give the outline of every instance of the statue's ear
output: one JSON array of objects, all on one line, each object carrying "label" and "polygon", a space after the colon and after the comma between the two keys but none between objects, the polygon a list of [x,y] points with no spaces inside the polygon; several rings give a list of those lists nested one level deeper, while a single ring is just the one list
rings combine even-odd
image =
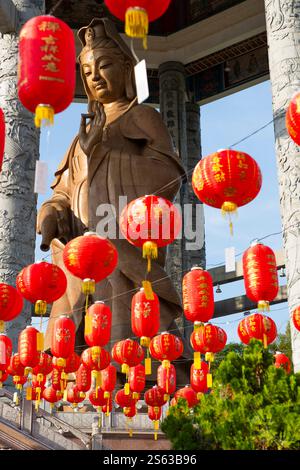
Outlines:
[{"label": "statue's ear", "polygon": [[136,90],[134,72],[133,65],[127,61],[125,69],[125,88],[126,96],[129,101],[132,101],[136,96]]}]

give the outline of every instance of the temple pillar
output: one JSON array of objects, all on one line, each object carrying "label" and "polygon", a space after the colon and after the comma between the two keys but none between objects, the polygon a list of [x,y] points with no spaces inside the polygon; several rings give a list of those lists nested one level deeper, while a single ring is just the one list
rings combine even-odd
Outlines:
[{"label": "temple pillar", "polygon": [[[292,141],[287,132],[285,124],[285,113],[292,95],[300,89],[300,61],[299,57],[300,25],[299,21],[300,11],[300,0],[265,0],[266,19],[267,27],[270,75],[272,87],[275,140],[278,172],[281,214],[283,234],[283,242],[286,264],[288,302],[290,313],[300,304],[300,178],[300,151],[298,146]],[[300,333],[294,327],[291,320],[291,331],[294,371],[300,372]]]},{"label": "temple pillar", "polygon": [[[184,64],[177,62],[166,62],[159,66],[160,109],[162,118],[168,129],[172,138],[174,148],[178,155],[185,169],[187,170],[187,136],[185,107],[186,101],[186,92],[185,73]],[[166,272],[170,275],[175,286],[181,296],[181,285],[183,272],[187,270],[190,264],[189,253],[185,251],[185,238],[183,234],[182,238],[174,241],[168,248],[166,263]],[[186,198],[187,183],[184,183],[179,194],[177,196],[175,202],[181,206],[183,211],[183,231],[184,233],[184,202]]]},{"label": "temple pillar", "polygon": [[[39,131],[34,127],[33,115],[22,106],[18,98],[17,87],[18,41],[18,34],[22,26],[30,17],[43,14],[45,10],[45,0],[12,0],[15,7],[16,29],[0,34],[0,107],[4,110],[6,125],[6,141],[3,167],[0,179],[0,281],[14,285],[16,276],[21,269],[34,261],[36,213],[36,196],[34,192],[34,184],[35,164],[39,154]],[[30,304],[26,302],[21,315],[11,322],[7,323],[7,333],[13,341],[16,351],[18,334],[31,321],[31,311]]]}]

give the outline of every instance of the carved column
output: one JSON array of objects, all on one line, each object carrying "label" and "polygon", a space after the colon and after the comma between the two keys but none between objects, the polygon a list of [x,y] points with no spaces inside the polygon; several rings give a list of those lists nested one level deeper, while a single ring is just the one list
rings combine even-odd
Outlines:
[{"label": "carved column", "polygon": [[[183,64],[176,62],[167,62],[160,65],[159,70],[160,104],[160,110],[164,121],[168,128],[172,138],[174,147],[180,158],[185,169],[187,169],[187,148],[186,115],[185,110],[186,94],[185,71]],[[190,264],[189,257],[189,253],[185,251],[185,240],[183,236],[182,239],[177,240],[168,247],[166,266],[167,273],[171,276],[175,286],[180,294],[181,292],[182,271],[188,270]],[[177,196],[176,200],[184,209],[184,202],[186,199],[187,184],[184,184],[179,195]],[[184,217],[183,219],[183,228],[184,226]]]},{"label": "carved column", "polygon": [[[289,137],[285,125],[285,113],[291,96],[300,89],[300,62],[299,55],[300,25],[299,21],[300,13],[300,0],[265,0],[266,17],[269,48],[269,60],[273,99],[273,109],[277,159],[279,183],[281,213],[283,233],[283,241],[286,263],[288,301],[290,312],[296,307],[300,305],[300,150]],[[300,333],[296,331],[291,321],[291,330],[294,368],[295,372],[300,372]]]},{"label": "carved column", "polygon": [[[36,211],[36,197],[33,193],[35,164],[39,154],[39,133],[34,127],[32,114],[25,110],[19,101],[17,91],[18,33],[21,27],[30,17],[42,14],[45,10],[44,0],[13,0],[16,10],[16,30],[0,35],[0,105],[4,112],[6,124],[6,142],[3,168],[0,177],[0,281],[15,285],[15,278],[18,272],[26,265],[34,261]],[[18,333],[30,322],[31,313],[30,306],[28,303],[22,313],[16,320],[8,323],[8,334],[13,341],[15,351],[16,349]]]},{"label": "carved column", "polygon": [[[194,192],[192,186],[192,174],[195,167],[202,157],[200,126],[200,109],[199,105],[195,103],[187,102],[186,107],[187,142],[187,160],[188,184],[186,187],[185,201],[189,206],[189,213],[186,213],[186,217],[191,221],[191,232],[186,234],[186,248],[190,254],[190,265],[188,269],[194,265],[198,265],[205,268],[206,264],[205,244],[204,221],[204,213],[203,204],[199,201]],[[190,214],[190,209],[193,212]]]}]

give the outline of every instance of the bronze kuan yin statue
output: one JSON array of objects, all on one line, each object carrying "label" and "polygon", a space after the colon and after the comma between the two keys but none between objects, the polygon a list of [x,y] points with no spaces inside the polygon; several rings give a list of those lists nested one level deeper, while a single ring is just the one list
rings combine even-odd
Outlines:
[{"label": "bronze kuan yin statue", "polygon": [[[62,250],[67,242],[87,231],[97,231],[97,225],[101,219],[98,207],[104,204],[111,204],[116,208],[115,219],[117,225],[119,217],[119,196],[127,196],[127,203],[140,196],[154,193],[170,200],[174,199],[180,187],[181,176],[185,174],[178,157],[174,152],[170,136],[158,112],[149,106],[137,103],[134,76],[135,58],[117,31],[113,23],[106,19],[93,19],[89,25],[80,29],[78,35],[83,46],[79,58],[82,79],[88,98],[88,114],[82,116],[79,133],[74,139],[55,174],[52,197],[43,204],[38,214],[37,232],[42,235],[42,249],[46,250],[51,246],[53,262],[65,271],[68,281],[68,289],[64,296],[53,304],[44,345],[49,347],[54,318],[64,313],[73,311],[72,316],[77,328],[76,344],[78,353],[85,348],[83,322],[85,298],[81,291],[81,280],[71,275],[63,265]],[[97,285],[92,301],[103,300],[111,307],[113,314],[111,346],[115,341],[133,336],[131,329],[131,301],[134,289],[140,287],[146,271],[146,260],[142,258],[141,250],[119,238],[117,229],[117,238],[112,240],[118,251],[119,259],[118,266],[111,276]],[[182,314],[181,302],[171,280],[164,270],[165,250],[160,249],[158,259],[152,263],[150,281],[163,278],[153,286],[160,300],[161,312],[160,331],[176,330],[175,318]]]}]

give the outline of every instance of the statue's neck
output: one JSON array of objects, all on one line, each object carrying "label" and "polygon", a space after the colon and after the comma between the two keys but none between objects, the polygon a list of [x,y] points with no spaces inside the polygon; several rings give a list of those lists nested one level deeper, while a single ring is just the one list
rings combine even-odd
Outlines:
[{"label": "statue's neck", "polygon": [[120,116],[125,113],[130,106],[131,104],[126,98],[122,98],[112,103],[104,104],[104,108],[106,116],[106,125],[110,124]]}]

